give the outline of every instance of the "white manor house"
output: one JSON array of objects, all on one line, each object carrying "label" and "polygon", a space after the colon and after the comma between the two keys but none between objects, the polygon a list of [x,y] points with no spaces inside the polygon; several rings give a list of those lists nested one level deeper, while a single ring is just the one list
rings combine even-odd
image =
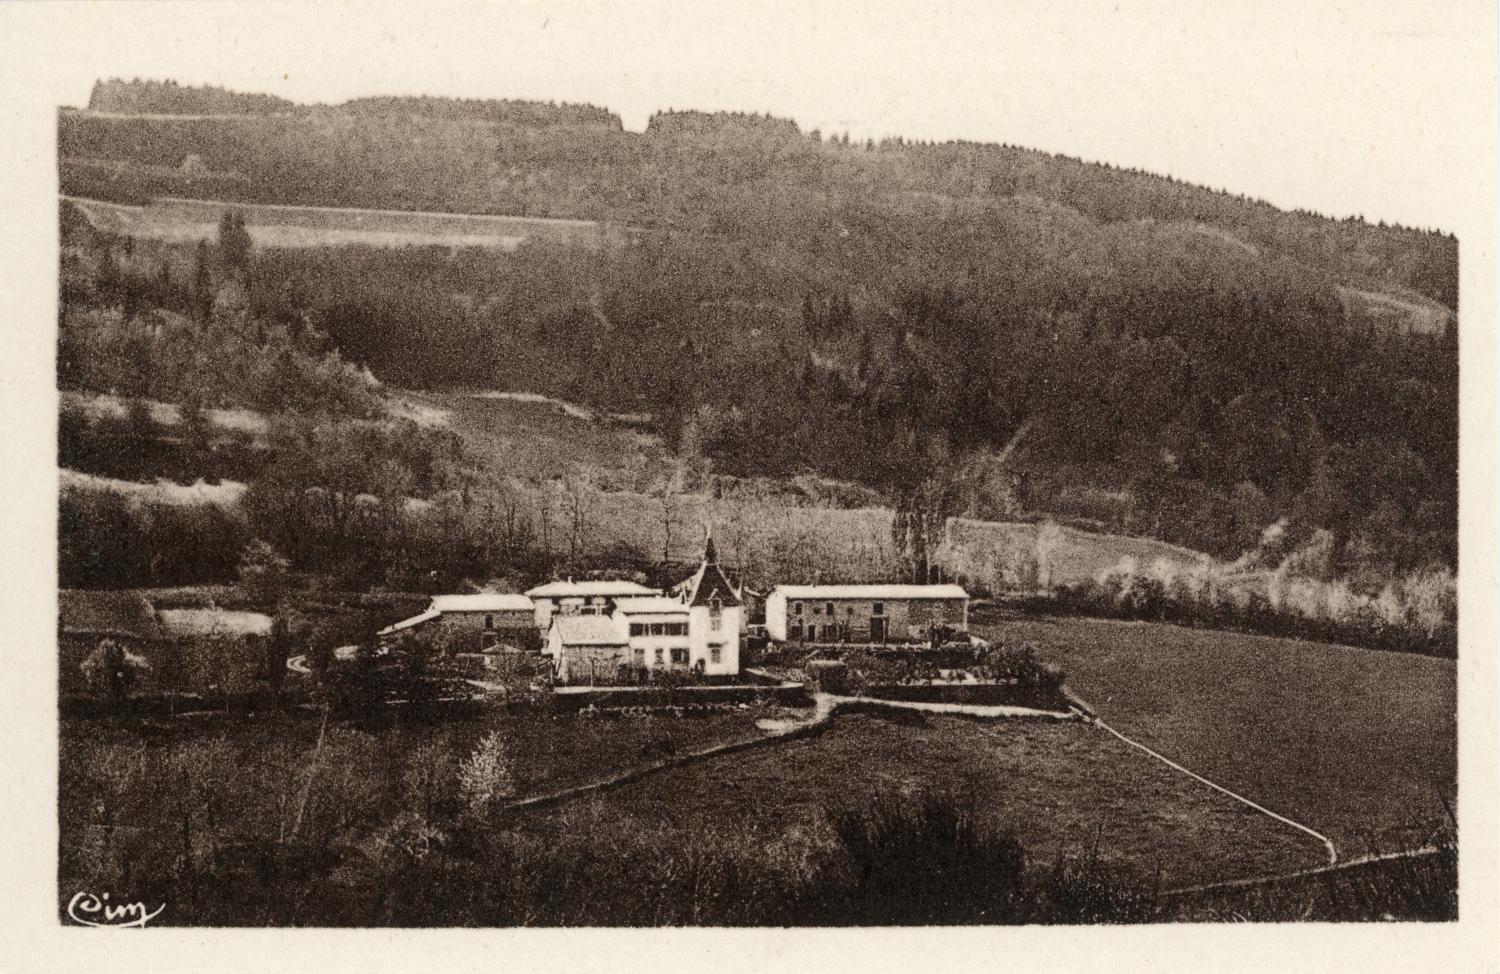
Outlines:
[{"label": "white manor house", "polygon": [[745,627],[745,592],[719,566],[715,544],[709,536],[698,570],[666,593],[628,580],[553,581],[530,589],[523,595],[437,596],[423,613],[381,630],[381,638],[392,638],[421,627],[439,626],[461,633],[464,651],[479,652],[522,647],[540,634],[541,652],[552,659],[559,681],[573,683],[613,677],[622,665],[645,671],[672,670],[711,676],[734,676],[740,672],[740,646]]},{"label": "white manor house", "polygon": [[[747,600],[754,596],[720,566],[711,534],[696,572],[665,592],[628,580],[558,580],[539,585],[522,594],[445,595],[434,597],[426,611],[381,630],[381,638],[394,638],[419,627],[442,628],[459,652],[537,651],[550,659],[559,682],[575,684],[615,681],[623,667],[638,676],[664,671],[707,676],[734,676],[740,674],[742,638],[747,630]],[[958,585],[780,585],[765,598],[766,636],[777,643],[905,643],[927,641],[940,632],[967,633],[969,595]]]}]

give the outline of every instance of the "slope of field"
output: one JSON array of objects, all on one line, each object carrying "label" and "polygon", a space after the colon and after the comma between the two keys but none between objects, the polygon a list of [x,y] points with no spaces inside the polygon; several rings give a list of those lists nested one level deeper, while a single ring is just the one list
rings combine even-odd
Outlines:
[{"label": "slope of field", "polygon": [[136,238],[180,244],[215,240],[220,216],[229,208],[244,215],[247,228],[255,245],[274,249],[356,245],[378,247],[416,247],[425,246],[490,248],[511,251],[530,239],[592,249],[619,246],[627,239],[621,230],[591,221],[545,218],[255,204],[210,200],[158,199],[140,207],[73,196],[62,197],[79,210],[95,229]]},{"label": "slope of field", "polygon": [[1353,322],[1366,321],[1412,334],[1441,335],[1455,322],[1454,312],[1435,301],[1411,294],[1401,295],[1342,286],[1336,289],[1345,309],[1346,317]]},{"label": "slope of field", "polygon": [[1070,685],[1113,727],[1192,769],[1332,838],[1342,857],[1420,847],[1443,820],[1456,788],[1456,692],[1454,663],[1446,660],[1284,639],[1097,620],[1016,620],[977,627],[984,637],[1035,644],[1045,659],[1062,665]]},{"label": "slope of field", "polygon": [[428,409],[431,416],[440,412],[477,461],[499,473],[543,481],[564,477],[580,467],[588,467],[608,482],[644,486],[642,471],[660,467],[667,452],[658,438],[640,430],[602,421],[567,410],[567,404],[521,394],[507,398],[485,393],[438,393],[403,391],[401,397]]},{"label": "slope of field", "polygon": [[[662,543],[662,500],[651,493],[664,476],[669,453],[660,439],[639,429],[583,415],[575,408],[539,397],[500,398],[487,394],[401,392],[401,396],[435,416],[441,414],[475,457],[497,474],[543,484],[586,473],[599,492],[592,498],[591,522],[601,548],[620,542],[645,553],[659,553]],[[812,580],[821,572],[829,577],[876,580],[891,566],[890,508],[882,506],[830,506],[801,495],[794,483],[781,483],[780,495],[766,493],[769,485],[760,485],[747,497],[714,498],[705,493],[689,493],[673,499],[675,522],[672,556],[688,562],[697,557],[704,528],[713,524],[725,557],[737,567],[800,572],[796,577],[770,577],[766,583]],[[1095,578],[1128,556],[1145,565],[1161,559],[1182,565],[1198,564],[1206,555],[1157,540],[1087,532],[1063,526],[1045,560],[1051,584],[1075,584]],[[1040,524],[956,519],[940,560],[944,570],[990,581],[1006,567],[1035,557]]]},{"label": "slope of field", "polygon": [[138,482],[96,475],[65,468],[59,470],[59,487],[62,492],[74,489],[111,492],[127,498],[145,503],[192,507],[210,505],[226,508],[233,508],[244,495],[247,484],[225,479],[211,485],[201,478],[190,485],[178,484],[163,478],[151,483]]},{"label": "slope of field", "polygon": [[1096,840],[1106,864],[1139,880],[1149,880],[1159,867],[1164,885],[1183,885],[1315,866],[1321,861],[1319,844],[1164,768],[1096,730],[1082,725],[1021,722],[982,724],[954,718],[854,716],[839,717],[831,729],[819,736],[695,764],[524,820],[542,832],[585,831],[603,821],[679,833],[688,844],[702,830],[740,835],[746,844],[825,842],[826,812],[935,792],[973,800],[985,826],[1016,831],[1032,862],[1045,866],[1061,854],[1078,855]]}]

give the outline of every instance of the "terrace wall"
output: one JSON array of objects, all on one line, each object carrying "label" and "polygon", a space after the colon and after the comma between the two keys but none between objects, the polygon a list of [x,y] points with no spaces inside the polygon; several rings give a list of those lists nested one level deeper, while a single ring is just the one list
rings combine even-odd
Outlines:
[{"label": "terrace wall", "polygon": [[803,684],[783,684],[776,686],[749,686],[740,684],[727,686],[639,687],[570,688],[566,691],[552,693],[551,705],[554,712],[567,713],[579,711],[591,705],[600,708],[645,706],[649,707],[684,706],[696,704],[758,704],[773,703],[785,706],[811,706],[811,700]]}]

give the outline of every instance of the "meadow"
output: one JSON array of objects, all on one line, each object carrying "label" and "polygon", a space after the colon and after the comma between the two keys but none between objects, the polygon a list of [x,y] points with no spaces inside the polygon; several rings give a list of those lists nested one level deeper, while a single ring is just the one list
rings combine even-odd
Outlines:
[{"label": "meadow", "polygon": [[1421,847],[1446,820],[1457,790],[1455,664],[1451,660],[1304,641],[1149,624],[1083,619],[1041,619],[1016,617],[977,626],[977,632],[987,638],[1033,643],[1041,657],[1064,668],[1069,686],[1119,731],[1221,784],[1330,837],[1343,858]]},{"label": "meadow", "polygon": [[604,827],[661,831],[685,844],[706,830],[747,845],[796,839],[815,846],[825,841],[828,818],[844,810],[941,793],[976,808],[984,828],[1014,831],[1030,861],[1041,865],[1096,844],[1104,867],[1143,883],[1159,881],[1167,888],[1320,866],[1323,851],[1316,842],[1185,778],[1087,725],[1016,720],[991,723],[915,714],[841,715],[825,733],[754,751],[710,759],[521,820],[519,827],[540,833],[594,831]]},{"label": "meadow", "polygon": [[215,240],[218,222],[226,208],[244,214],[251,239],[257,246],[271,249],[345,246],[482,248],[512,251],[528,240],[543,240],[591,249],[619,245],[624,239],[620,231],[593,221],[525,217],[367,209],[290,206],[167,198],[155,199],[144,205],[129,205],[67,195],[64,199],[77,209],[96,230],[178,245]]},{"label": "meadow", "polygon": [[[659,437],[641,426],[579,416],[558,403],[496,398],[461,392],[434,393],[401,390],[399,397],[457,433],[472,461],[496,476],[517,479],[534,523],[544,508],[565,508],[569,488],[586,487],[588,546],[592,551],[632,550],[655,559],[663,552],[666,518],[673,522],[667,561],[693,562],[700,553],[704,529],[712,527],[726,562],[770,584],[817,580],[883,580],[897,577],[901,570],[891,537],[892,509],[863,487],[807,476],[775,481],[716,477],[709,471],[692,484],[682,480],[668,486],[678,463]],[[1181,566],[1197,565],[1208,556],[1160,541],[1055,526],[1043,536],[1043,524],[955,518],[938,560],[940,571],[996,590],[1024,583],[1075,584],[1093,580],[1128,556],[1147,564],[1160,558]]]}]

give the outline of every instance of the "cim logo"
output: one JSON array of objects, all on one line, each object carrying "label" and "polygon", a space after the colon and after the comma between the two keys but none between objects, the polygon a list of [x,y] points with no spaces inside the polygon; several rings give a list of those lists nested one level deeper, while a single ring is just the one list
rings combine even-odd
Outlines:
[{"label": "cim logo", "polygon": [[144,904],[139,902],[119,903],[110,904],[110,893],[105,893],[100,896],[85,892],[79,892],[72,897],[67,906],[67,916],[77,924],[93,927],[143,927],[165,909],[165,902],[155,910],[148,912]]}]

